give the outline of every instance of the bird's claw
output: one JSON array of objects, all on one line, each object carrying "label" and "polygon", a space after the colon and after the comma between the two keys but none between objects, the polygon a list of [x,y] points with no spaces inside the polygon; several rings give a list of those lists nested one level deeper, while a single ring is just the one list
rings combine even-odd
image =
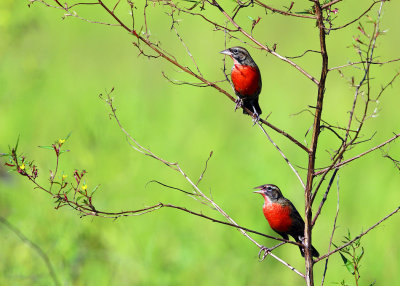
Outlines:
[{"label": "bird's claw", "polygon": [[271,253],[271,249],[264,246],[263,245],[260,249],[259,254],[258,252],[258,257],[260,262],[262,261]]},{"label": "bird's claw", "polygon": [[243,106],[243,101],[242,99],[238,97],[235,101],[236,105],[235,106],[235,111],[239,108]]},{"label": "bird's claw", "polygon": [[253,127],[256,123],[257,125],[257,123],[260,119],[260,117],[258,113],[256,112],[254,112],[252,117],[253,119]]}]

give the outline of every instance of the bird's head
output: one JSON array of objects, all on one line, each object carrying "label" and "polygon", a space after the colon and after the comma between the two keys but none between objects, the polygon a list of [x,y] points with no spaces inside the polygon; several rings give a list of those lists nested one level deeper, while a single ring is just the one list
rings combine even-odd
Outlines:
[{"label": "bird's head", "polygon": [[262,195],[265,199],[267,199],[272,202],[274,202],[276,201],[283,196],[280,190],[276,185],[270,184],[266,184],[253,188],[255,189],[259,189],[256,191],[254,191],[254,193],[258,193]]},{"label": "bird's head", "polygon": [[239,47],[232,47],[222,51],[220,53],[230,56],[234,61],[235,64],[248,64],[249,60],[250,62],[254,62],[253,61],[249,53],[245,48],[241,47],[237,46]]}]

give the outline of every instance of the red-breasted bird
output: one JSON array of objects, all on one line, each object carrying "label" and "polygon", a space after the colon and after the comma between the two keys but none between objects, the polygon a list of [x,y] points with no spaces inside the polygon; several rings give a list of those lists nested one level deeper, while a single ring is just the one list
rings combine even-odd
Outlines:
[{"label": "red-breasted bird", "polygon": [[[299,213],[291,202],[283,196],[280,190],[277,186],[270,184],[262,185],[255,188],[260,190],[254,192],[261,194],[264,198],[263,213],[269,224],[272,229],[285,239],[289,239],[288,235],[292,236],[296,242],[304,243],[304,231],[305,225],[303,220]],[[318,251],[311,245],[312,256],[319,257]],[[299,246],[302,256],[304,256],[304,251],[303,247]]]},{"label": "red-breasted bird", "polygon": [[[261,91],[262,85],[261,75],[258,67],[246,49],[242,47],[233,47],[220,52],[221,53],[230,56],[233,60],[234,64],[231,71],[231,78],[235,92],[238,97],[236,104],[235,111],[239,106],[243,106],[252,111],[257,119],[262,112],[258,102],[259,95]],[[245,109],[242,113],[246,114]]]}]

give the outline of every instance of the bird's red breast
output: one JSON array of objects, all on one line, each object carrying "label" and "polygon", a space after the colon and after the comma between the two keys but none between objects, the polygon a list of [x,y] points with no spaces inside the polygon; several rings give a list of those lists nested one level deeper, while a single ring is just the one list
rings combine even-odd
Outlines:
[{"label": "bird's red breast", "polygon": [[236,92],[243,96],[251,96],[258,92],[260,87],[260,74],[258,69],[254,67],[246,65],[234,64],[231,73],[231,78]]},{"label": "bird's red breast", "polygon": [[278,232],[285,233],[289,231],[292,225],[291,210],[290,206],[286,205],[282,205],[278,203],[273,203],[266,201],[263,207],[263,211],[264,215],[272,229]]}]

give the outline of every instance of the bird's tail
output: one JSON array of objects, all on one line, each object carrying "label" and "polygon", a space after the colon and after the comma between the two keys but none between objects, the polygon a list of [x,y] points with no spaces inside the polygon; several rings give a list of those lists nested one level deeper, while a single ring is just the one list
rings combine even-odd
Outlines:
[{"label": "bird's tail", "polygon": [[[261,108],[260,107],[258,102],[258,98],[254,100],[243,100],[243,107],[245,107],[251,111],[254,112],[254,110],[256,111],[259,116],[262,112]],[[243,109],[243,113],[246,114],[248,113]]]}]

